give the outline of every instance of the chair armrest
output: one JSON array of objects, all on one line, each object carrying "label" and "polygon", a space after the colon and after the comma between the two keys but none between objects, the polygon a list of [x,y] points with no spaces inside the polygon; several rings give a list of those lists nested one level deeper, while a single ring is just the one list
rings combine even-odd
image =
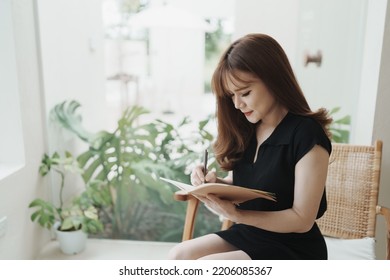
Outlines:
[{"label": "chair armrest", "polygon": [[386,207],[378,206],[376,208],[376,213],[384,216],[386,222],[387,232],[387,250],[386,259],[389,260],[390,260],[390,209]]},{"label": "chair armrest", "polygon": [[195,220],[199,204],[199,200],[195,197],[182,191],[177,191],[174,195],[174,199],[180,201],[186,201],[188,202],[187,207],[184,225],[183,233],[182,237],[182,241],[186,241],[187,240],[192,239],[195,224]]}]

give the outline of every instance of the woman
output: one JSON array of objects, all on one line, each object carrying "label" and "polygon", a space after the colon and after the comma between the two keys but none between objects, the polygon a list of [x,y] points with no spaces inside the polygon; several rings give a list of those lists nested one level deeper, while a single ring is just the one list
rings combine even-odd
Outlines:
[{"label": "woman", "polygon": [[276,193],[277,202],[260,199],[251,200],[238,206],[210,194],[203,202],[214,211],[236,223],[231,228],[181,243],[174,247],[169,254],[171,259],[327,259],[327,248],[323,237],[315,222],[326,210],[325,184],[331,147],[328,128],[331,121],[325,109],[312,112],[297,82],[287,57],[280,45],[272,38],[263,34],[249,34],[233,43],[223,55],[212,78],[212,84],[217,102],[217,113],[218,133],[214,148],[216,159],[222,168],[229,171],[229,176],[225,178],[218,178],[215,172],[209,172],[205,175],[201,166],[196,167],[191,174],[191,183],[196,186],[204,182],[223,182]]}]

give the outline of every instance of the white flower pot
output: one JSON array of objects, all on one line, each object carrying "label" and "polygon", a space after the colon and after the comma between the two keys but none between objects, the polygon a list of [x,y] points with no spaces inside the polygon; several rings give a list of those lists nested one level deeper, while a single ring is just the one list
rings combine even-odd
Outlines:
[{"label": "white flower pot", "polygon": [[72,255],[77,254],[81,252],[85,249],[87,240],[87,234],[81,230],[73,231],[61,231],[57,229],[56,228],[57,241],[58,240],[60,245],[61,251],[65,254]]}]

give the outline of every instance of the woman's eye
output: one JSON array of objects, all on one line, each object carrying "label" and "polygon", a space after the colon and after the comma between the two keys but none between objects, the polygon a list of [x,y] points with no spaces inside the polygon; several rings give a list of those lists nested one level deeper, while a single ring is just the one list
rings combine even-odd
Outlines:
[{"label": "woman's eye", "polygon": [[242,96],[244,97],[249,95],[251,91],[250,91],[243,93]]}]

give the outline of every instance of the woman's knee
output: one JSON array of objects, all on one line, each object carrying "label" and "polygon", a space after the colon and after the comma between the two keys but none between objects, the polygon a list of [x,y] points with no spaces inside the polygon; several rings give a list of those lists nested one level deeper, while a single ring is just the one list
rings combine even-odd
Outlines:
[{"label": "woman's knee", "polygon": [[171,249],[168,256],[169,259],[185,260],[189,260],[198,259],[211,254],[236,250],[236,248],[228,243],[217,235],[213,234],[209,234],[204,236],[189,240],[183,242],[178,244]]},{"label": "woman's knee", "polygon": [[168,255],[168,259],[173,260],[186,260],[195,259],[195,257],[193,255],[193,250],[191,250],[189,245],[187,242],[183,242],[176,245],[172,248],[170,250]]}]

